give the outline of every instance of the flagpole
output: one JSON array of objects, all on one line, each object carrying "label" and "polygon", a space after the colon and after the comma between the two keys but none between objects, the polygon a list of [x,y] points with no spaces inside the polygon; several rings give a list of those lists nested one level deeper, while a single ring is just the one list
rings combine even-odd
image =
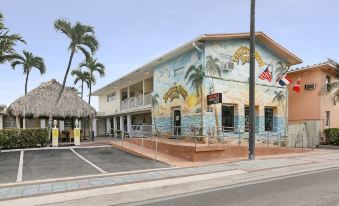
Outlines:
[{"label": "flagpole", "polygon": [[249,160],[254,160],[255,158],[255,0],[251,0],[250,19],[250,75],[249,73],[250,78],[249,85],[250,85],[249,92],[249,152],[248,156]]}]

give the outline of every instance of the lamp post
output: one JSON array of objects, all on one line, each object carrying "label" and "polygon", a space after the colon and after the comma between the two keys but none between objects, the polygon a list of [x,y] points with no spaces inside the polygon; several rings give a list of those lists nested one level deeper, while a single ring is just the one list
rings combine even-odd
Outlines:
[{"label": "lamp post", "polygon": [[249,152],[248,156],[249,160],[254,160],[255,158],[255,0],[251,0],[250,19],[250,72],[249,77],[250,75],[249,88]]}]

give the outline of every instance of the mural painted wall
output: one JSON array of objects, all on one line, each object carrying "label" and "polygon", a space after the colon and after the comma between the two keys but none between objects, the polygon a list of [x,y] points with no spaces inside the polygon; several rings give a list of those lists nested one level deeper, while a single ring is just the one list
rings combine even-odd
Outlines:
[{"label": "mural painted wall", "polygon": [[[223,94],[223,103],[235,106],[235,123],[234,127],[244,131],[245,125],[245,106],[249,105],[248,99],[249,83],[249,40],[224,40],[222,41],[213,41],[207,42],[205,46],[206,68],[207,75],[217,77],[217,78],[208,77],[205,84],[209,92],[219,92]],[[287,113],[286,104],[287,99],[286,94],[286,88],[281,87],[275,80],[284,73],[286,62],[277,56],[268,49],[262,45],[257,43],[256,46],[256,77],[260,75],[265,68],[269,67],[272,77],[272,81],[263,80],[256,78],[256,94],[257,132],[265,132],[265,123],[264,114],[265,108],[272,108],[274,113],[273,131],[278,132],[284,132],[286,122],[285,119]],[[210,59],[216,61],[221,70],[221,75],[213,75],[208,71],[211,62]],[[213,125],[213,119],[215,125],[215,115],[209,113],[205,117],[210,120],[205,122],[211,123],[208,125]],[[219,116],[219,125],[221,125],[221,105],[219,104],[216,109]]]},{"label": "mural painted wall", "polygon": [[[199,126],[201,122],[201,97],[195,85],[197,85],[197,80],[186,78],[185,80],[185,74],[193,64],[197,70],[200,64],[205,73],[202,90],[203,96],[203,123],[205,127],[214,126],[222,126],[222,104],[207,106],[206,101],[206,95],[212,93],[219,92],[223,94],[223,105],[234,105],[235,109],[234,114],[234,124],[235,130],[245,131],[245,108],[248,104],[249,78],[249,40],[233,40],[211,41],[206,42],[203,49],[204,53],[199,59],[199,54],[196,50],[192,50],[168,61],[156,67],[154,71],[154,92],[159,95],[158,101],[159,105],[155,111],[156,119],[156,124],[160,127],[173,126],[173,115],[172,110],[177,107],[181,109],[182,120],[180,125],[185,126],[194,125]],[[285,69],[286,62],[281,59],[264,46],[257,43],[256,48],[256,75],[258,76],[262,71],[268,67],[272,73],[272,81],[257,79],[256,94],[257,116],[257,132],[265,132],[265,121],[264,116],[265,108],[272,108],[274,114],[273,131],[278,132],[284,132],[286,115],[286,89],[275,83],[276,79],[282,75]]]},{"label": "mural painted wall", "polygon": [[185,127],[192,125],[199,125],[201,117],[200,112],[200,100],[196,92],[195,88],[190,86],[187,80],[185,80],[185,76],[188,69],[191,65],[199,66],[202,60],[202,56],[198,54],[196,50],[192,50],[158,66],[154,70],[154,95],[159,94],[158,102],[158,106],[155,110],[156,124],[160,130],[170,130],[170,128],[174,126],[173,122],[173,109],[181,109],[181,125]]}]

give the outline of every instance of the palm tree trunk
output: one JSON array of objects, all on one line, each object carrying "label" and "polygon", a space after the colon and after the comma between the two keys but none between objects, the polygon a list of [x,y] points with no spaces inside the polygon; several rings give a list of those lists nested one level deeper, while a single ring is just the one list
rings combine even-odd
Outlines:
[{"label": "palm tree trunk", "polygon": [[25,87],[25,96],[27,94],[27,90],[28,80],[29,74],[28,70],[26,74]]},{"label": "palm tree trunk", "polygon": [[[215,115],[215,124],[217,128],[219,125],[219,118],[217,108],[215,104],[214,103],[213,107]],[[212,79],[213,93],[215,93],[215,90],[214,79]]]},{"label": "palm tree trunk", "polygon": [[83,99],[83,84],[84,82],[82,80],[81,85],[81,99]]},{"label": "palm tree trunk", "polygon": [[73,57],[75,52],[75,48],[72,48],[68,64],[65,75],[63,81],[62,87],[59,93],[57,98],[56,105],[57,105],[59,101],[64,90],[68,75],[71,65]]},{"label": "palm tree trunk", "polygon": [[90,104],[91,98],[91,82],[89,85],[89,97],[88,104]]},{"label": "palm tree trunk", "polygon": [[203,127],[203,110],[204,112],[203,103],[203,95],[202,90],[203,92],[202,88],[200,88],[200,92],[201,102],[201,127]]}]

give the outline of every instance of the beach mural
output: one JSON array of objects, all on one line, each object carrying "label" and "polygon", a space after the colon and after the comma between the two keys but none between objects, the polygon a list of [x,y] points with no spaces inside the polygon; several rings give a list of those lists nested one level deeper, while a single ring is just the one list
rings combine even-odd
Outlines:
[{"label": "beach mural", "polygon": [[[248,85],[249,73],[249,40],[233,39],[229,40],[207,41],[204,45],[204,55],[199,55],[198,51],[194,49],[178,56],[158,66],[154,70],[154,93],[159,95],[159,104],[155,112],[158,127],[169,127],[173,126],[173,109],[179,108],[181,111],[181,126],[187,127],[191,125],[199,126],[202,122],[204,126],[222,126],[222,105],[233,105],[235,109],[234,114],[234,130],[245,131],[246,122],[245,107],[249,105],[248,99],[249,83]],[[256,62],[256,77],[268,66],[272,74],[272,81],[270,82],[256,78],[256,95],[257,115],[257,132],[265,132],[265,108],[271,108],[274,114],[273,131],[281,133],[285,131],[286,117],[287,112],[286,105],[286,89],[275,83],[277,78],[283,74],[286,68],[286,62],[273,53],[272,51],[262,45],[257,43],[255,56]],[[223,104],[211,105],[206,105],[206,95],[213,93],[222,93],[222,100]],[[204,77],[202,82],[198,82],[202,73]],[[198,84],[202,84],[202,88],[197,88]],[[203,110],[201,107],[201,102],[203,102]]]}]

